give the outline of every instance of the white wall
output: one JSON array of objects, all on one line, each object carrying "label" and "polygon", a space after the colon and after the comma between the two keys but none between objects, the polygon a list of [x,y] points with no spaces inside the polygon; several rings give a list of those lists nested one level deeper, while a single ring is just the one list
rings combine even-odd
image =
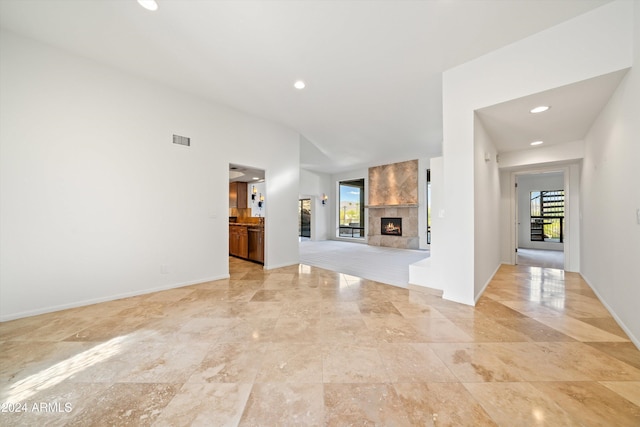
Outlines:
[{"label": "white wall", "polygon": [[[139,79],[85,59],[4,31],[0,38],[0,153],[0,316],[3,320],[228,276],[228,163],[250,164],[265,170],[269,202],[266,229],[266,268],[298,263],[296,210],[299,170],[299,135],[290,129]],[[172,133],[192,137],[191,148],[172,144]]]},{"label": "white wall", "polygon": [[[432,208],[432,228],[431,237],[430,258],[433,259],[440,256],[439,249],[443,245],[439,244],[444,237],[442,232],[444,219],[444,203],[445,197],[444,182],[443,178],[444,174],[443,167],[444,162],[442,157],[437,157],[430,160],[431,180],[431,188],[432,192],[431,196]],[[432,267],[436,279],[431,287],[441,290],[443,289],[441,271],[437,271]],[[440,263],[434,263],[437,265]]]},{"label": "white wall", "polygon": [[515,230],[515,226],[516,220],[514,215],[516,202],[515,200],[514,183],[512,183],[512,172],[500,169],[500,192],[501,196],[500,207],[500,233],[501,255],[501,263],[506,264],[515,264],[515,249],[514,245],[516,241]]},{"label": "white wall", "polygon": [[474,262],[475,269],[474,286],[474,300],[478,297],[488,284],[500,265],[501,258],[500,249],[500,203],[501,199],[500,188],[500,178],[498,166],[496,159],[497,150],[479,118],[475,114],[474,123],[474,138],[475,142],[474,159],[474,227],[475,231],[474,250],[475,257]]},{"label": "white wall", "polygon": [[[475,265],[475,241],[477,237],[474,222],[475,209],[474,204],[474,110],[626,68],[631,65],[631,49],[633,37],[632,16],[633,2],[618,1],[603,6],[552,28],[445,72],[443,76],[443,156],[444,160],[445,216],[440,244],[442,271],[446,271],[443,297],[468,304],[474,304],[475,290],[483,284],[475,284],[475,269],[490,269],[489,265]],[[494,243],[499,246],[499,236]],[[493,253],[494,246],[488,249]]]},{"label": "white wall", "polygon": [[[266,195],[266,182],[249,182],[247,189],[247,206],[249,206],[251,210],[251,217],[265,217],[265,213],[267,208],[268,202]],[[265,198],[261,207],[259,205],[260,197],[261,193]],[[253,187],[256,190],[255,199],[252,199],[253,191]]]},{"label": "white wall", "polygon": [[581,195],[582,188],[581,177],[581,168],[582,162],[578,163],[572,163],[568,165],[568,173],[565,169],[565,241],[564,245],[565,255],[565,270],[572,272],[581,272],[581,247],[582,235],[580,225],[582,216]]},{"label": "white wall", "polygon": [[583,218],[581,226],[582,234],[582,274],[632,338],[635,344],[640,347],[640,313],[638,309],[640,301],[640,220],[638,212],[640,208],[640,169],[637,164],[640,159],[640,145],[637,140],[640,133],[640,38],[640,4],[635,1],[635,9],[632,15],[635,23],[634,48],[633,53],[635,67],[630,70],[585,139],[585,157],[582,170],[582,188]]},{"label": "white wall", "polygon": [[[300,198],[309,198],[311,201],[311,240],[326,240],[330,238],[329,231],[331,218],[331,214],[335,208],[336,204],[335,200],[330,196],[332,187],[330,175],[301,169],[300,174]],[[322,205],[322,196],[325,193],[328,197],[326,204]]]},{"label": "white wall", "polygon": [[517,176],[516,181],[518,185],[518,247],[523,248],[555,250],[563,251],[563,243],[543,242],[531,241],[530,224],[531,220],[530,195],[531,191],[541,191],[564,190],[564,176],[562,172],[553,173]]}]

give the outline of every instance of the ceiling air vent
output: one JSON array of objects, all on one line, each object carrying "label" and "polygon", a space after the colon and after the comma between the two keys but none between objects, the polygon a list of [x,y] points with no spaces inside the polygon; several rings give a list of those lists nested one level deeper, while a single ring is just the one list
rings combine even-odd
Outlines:
[{"label": "ceiling air vent", "polygon": [[190,139],[191,138],[173,134],[173,143],[176,144],[187,146],[190,146]]}]

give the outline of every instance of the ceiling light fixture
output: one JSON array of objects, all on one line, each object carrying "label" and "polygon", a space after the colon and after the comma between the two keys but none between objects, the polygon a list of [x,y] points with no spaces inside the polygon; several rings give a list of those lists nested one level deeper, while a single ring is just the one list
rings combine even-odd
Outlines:
[{"label": "ceiling light fixture", "polygon": [[154,0],[137,0],[140,5],[146,9],[151,11],[155,11],[158,9],[158,5],[156,1]]},{"label": "ceiling light fixture", "polygon": [[306,85],[304,81],[300,80],[299,80],[295,82],[294,85],[295,88],[300,90],[305,88]]},{"label": "ceiling light fixture", "polygon": [[540,145],[544,143],[543,141],[539,140],[540,141],[535,141],[530,143],[530,145],[535,146]]},{"label": "ceiling light fixture", "polygon": [[548,106],[543,105],[534,108],[530,110],[531,111],[529,112],[534,114],[544,112],[550,109],[550,107]]}]

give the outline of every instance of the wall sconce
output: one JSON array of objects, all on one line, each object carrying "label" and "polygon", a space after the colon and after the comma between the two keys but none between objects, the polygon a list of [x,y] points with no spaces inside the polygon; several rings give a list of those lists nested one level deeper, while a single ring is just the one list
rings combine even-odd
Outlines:
[{"label": "wall sconce", "polygon": [[255,201],[257,192],[257,190],[255,186],[252,186],[252,192],[251,197],[252,201]]},{"label": "wall sconce", "polygon": [[258,205],[259,208],[262,208],[264,200],[265,200],[264,196],[260,193]]},{"label": "wall sconce", "polygon": [[328,197],[324,192],[322,195],[322,204],[325,205],[326,205],[327,199],[328,201]]}]

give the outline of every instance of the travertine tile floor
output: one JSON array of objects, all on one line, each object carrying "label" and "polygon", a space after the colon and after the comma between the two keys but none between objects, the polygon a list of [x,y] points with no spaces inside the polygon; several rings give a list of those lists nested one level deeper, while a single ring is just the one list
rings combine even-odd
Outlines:
[{"label": "travertine tile floor", "polygon": [[[401,289],[303,265],[264,272],[256,265],[231,258],[231,279],[217,281],[0,324],[0,400],[4,405],[0,425],[58,426],[156,425],[160,426],[287,425],[379,425],[384,426],[425,425],[482,426],[579,425],[640,426],[640,354],[578,275],[550,269],[503,266],[475,308],[444,301],[437,296]],[[11,413],[19,408],[27,412]]]}]

